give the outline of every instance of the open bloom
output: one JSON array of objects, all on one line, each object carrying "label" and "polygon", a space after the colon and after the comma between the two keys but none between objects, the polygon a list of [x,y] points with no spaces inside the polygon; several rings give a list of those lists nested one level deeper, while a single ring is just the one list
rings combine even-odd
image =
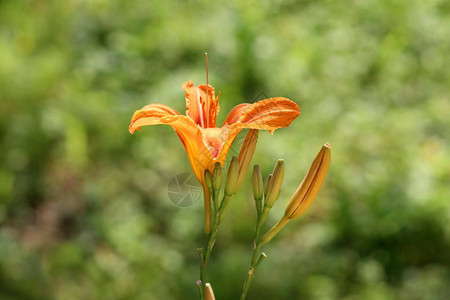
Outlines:
[{"label": "open bloom", "polygon": [[[186,108],[186,114],[182,115],[172,108],[162,104],[148,104],[133,114],[129,128],[130,133],[133,133],[142,126],[164,124],[172,126],[180,138],[185,148],[195,175],[204,188],[205,194],[209,192],[204,179],[205,170],[213,171],[215,162],[223,164],[232,144],[239,132],[243,129],[256,129],[273,131],[278,128],[287,127],[300,113],[298,105],[289,99],[281,97],[265,99],[252,104],[243,103],[238,105],[231,110],[220,128],[216,126],[216,120],[219,109],[219,96],[215,98],[215,92],[213,87],[203,84],[195,87],[192,81],[188,81],[181,86],[185,92]],[[205,197],[205,212],[209,208]]]},{"label": "open bloom", "polygon": [[232,144],[238,133],[244,128],[269,130],[272,132],[276,129],[288,126],[300,113],[298,105],[289,99],[281,97],[271,98],[259,101],[253,104],[239,104],[231,110],[221,127],[216,127],[216,120],[219,109],[219,95],[216,99],[214,88],[203,84],[196,87],[191,80],[181,86],[185,90],[186,108],[186,115],[181,115],[175,110],[163,104],[148,104],[133,114],[129,128],[130,133],[133,133],[142,126],[164,124],[172,126],[180,138],[185,148],[193,170],[200,183],[204,184],[204,171],[208,169],[212,171],[216,162],[223,163]]}]

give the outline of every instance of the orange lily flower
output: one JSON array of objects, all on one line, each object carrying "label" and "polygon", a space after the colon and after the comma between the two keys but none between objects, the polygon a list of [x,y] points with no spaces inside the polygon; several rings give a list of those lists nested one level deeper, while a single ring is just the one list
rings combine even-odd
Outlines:
[{"label": "orange lily flower", "polygon": [[288,126],[300,113],[298,105],[287,98],[279,97],[262,100],[252,104],[243,103],[238,105],[231,110],[221,127],[216,127],[216,120],[219,109],[219,96],[215,97],[214,87],[204,84],[195,87],[192,81],[188,81],[181,86],[185,92],[186,108],[186,115],[181,115],[175,110],[163,104],[148,104],[133,114],[128,132],[133,133],[142,126],[164,124],[172,126],[180,138],[185,148],[195,175],[203,187],[205,194],[205,211],[210,209],[210,204],[206,198],[209,192],[204,179],[205,170],[213,171],[216,161],[223,165],[232,144],[239,132],[243,129],[253,129],[268,130],[272,133],[276,129]]}]

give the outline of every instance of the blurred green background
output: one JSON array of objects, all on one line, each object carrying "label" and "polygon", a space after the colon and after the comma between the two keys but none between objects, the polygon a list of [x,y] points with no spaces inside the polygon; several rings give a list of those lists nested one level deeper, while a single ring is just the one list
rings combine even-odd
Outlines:
[{"label": "blurred green background", "polygon": [[[331,169],[324,186],[308,213],[285,228],[264,250],[269,255],[259,269],[247,299],[448,299],[450,292],[450,95],[450,2],[445,0],[287,1],[228,1],[223,3],[204,1],[0,0],[0,299],[197,299],[198,268],[196,248],[204,244],[201,200],[188,208],[177,207],[167,197],[167,184],[175,174],[191,172],[182,144],[169,126],[153,126],[131,136],[127,130],[132,113],[148,103],[161,102],[184,112],[184,94],[180,84],[191,79],[197,84],[205,82],[204,51],[209,52],[211,85],[222,92],[220,122],[235,104],[254,101],[263,96],[287,96],[298,103],[303,113],[289,128],[277,130],[273,136],[262,131],[253,161],[260,164],[266,176],[279,157],[286,161],[286,177],[281,196],[268,221],[271,225],[282,215],[285,205],[323,143],[328,141],[333,148]],[[238,298],[249,264],[255,215],[250,188],[247,184],[233,202],[221,228],[211,262],[210,277],[218,300]]]}]

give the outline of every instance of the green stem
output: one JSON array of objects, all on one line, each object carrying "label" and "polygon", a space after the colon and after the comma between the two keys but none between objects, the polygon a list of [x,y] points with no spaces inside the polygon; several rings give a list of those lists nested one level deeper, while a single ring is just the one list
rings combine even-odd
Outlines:
[{"label": "green stem", "polygon": [[[260,240],[259,236],[260,236],[261,227],[267,218],[268,213],[270,209],[263,207],[258,210],[257,217],[255,232],[255,236],[253,246],[253,252],[250,266],[243,288],[240,300],[245,300],[247,295],[255,273],[258,266],[266,256],[263,252],[260,254],[260,250],[263,244]],[[258,255],[260,255],[259,258],[258,260]]]},{"label": "green stem", "polygon": [[225,194],[222,199],[220,206],[220,208],[218,204],[218,193],[214,193],[213,200],[215,213],[214,216],[214,221],[211,232],[210,231],[205,249],[201,248],[198,249],[202,249],[202,253],[200,262],[201,266],[200,274],[201,286],[202,289],[201,298],[203,300],[206,283],[207,268],[210,256],[214,246],[218,229],[230,200],[233,195],[229,195]]},{"label": "green stem", "polygon": [[207,265],[209,260],[210,255],[214,246],[217,233],[218,229],[218,227],[220,224],[220,214],[218,213],[216,213],[215,219],[212,230],[209,236],[205,250],[204,257],[205,267],[205,269]]},{"label": "green stem", "polygon": [[289,222],[289,219],[285,217],[281,218],[266,234],[265,233],[261,239],[261,242],[266,243],[270,242],[275,235]]},{"label": "green stem", "polygon": [[228,194],[224,194],[223,198],[220,205],[219,210],[220,218],[223,218],[223,216],[229,204],[229,202],[233,195]]},{"label": "green stem", "polygon": [[259,259],[258,257],[262,243],[256,243],[256,241],[255,240],[254,246],[251,265],[247,274],[246,280],[245,280],[240,300],[245,300],[247,296],[249,289],[255,274],[256,270],[259,265],[266,257],[267,256],[263,253],[260,254]]},{"label": "green stem", "polygon": [[202,284],[197,284],[198,290],[199,288],[200,299],[203,300],[204,300],[204,291],[205,291],[202,286]]},{"label": "green stem", "polygon": [[249,290],[250,285],[253,279],[255,269],[251,268],[249,270],[244,284],[243,289],[240,300],[245,300]]},{"label": "green stem", "polygon": [[197,248],[198,254],[199,254],[200,264],[200,282],[197,282],[197,285],[199,289],[200,299],[203,300],[204,300],[204,295],[205,289],[204,278],[206,274],[205,275],[204,264],[204,255],[203,248]]}]

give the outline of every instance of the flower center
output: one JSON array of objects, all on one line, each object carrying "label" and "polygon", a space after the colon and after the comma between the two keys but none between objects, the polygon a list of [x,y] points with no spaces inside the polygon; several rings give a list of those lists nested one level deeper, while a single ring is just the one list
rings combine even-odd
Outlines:
[{"label": "flower center", "polygon": [[213,158],[215,159],[219,153],[223,146],[227,138],[228,134],[228,128],[226,127],[224,128],[203,128],[201,129],[202,133],[202,138],[205,145],[209,150],[211,153]]}]

